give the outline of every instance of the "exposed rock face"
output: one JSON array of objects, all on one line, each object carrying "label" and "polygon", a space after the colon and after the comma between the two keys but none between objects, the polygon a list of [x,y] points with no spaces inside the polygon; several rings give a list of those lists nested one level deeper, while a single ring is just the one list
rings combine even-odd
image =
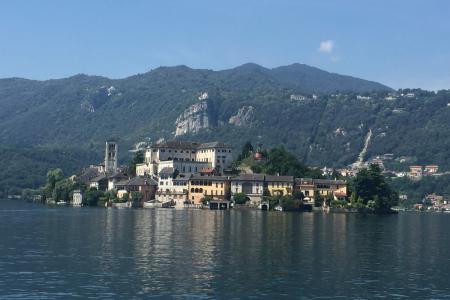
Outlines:
[{"label": "exposed rock face", "polygon": [[254,107],[252,106],[242,106],[238,111],[238,112],[229,119],[229,123],[234,125],[237,126],[246,126],[250,124],[253,118],[254,112]]},{"label": "exposed rock face", "polygon": [[208,105],[207,101],[202,101],[192,105],[185,110],[177,119],[175,123],[176,127],[175,136],[179,136],[192,133],[196,133],[202,129],[209,128],[210,124],[208,114]]}]

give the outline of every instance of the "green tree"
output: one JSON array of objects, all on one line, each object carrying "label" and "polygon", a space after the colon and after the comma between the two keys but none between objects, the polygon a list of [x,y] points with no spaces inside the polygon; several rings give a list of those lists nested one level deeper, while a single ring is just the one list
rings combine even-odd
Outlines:
[{"label": "green tree", "polygon": [[209,202],[213,200],[214,199],[210,196],[205,196],[201,199],[201,203],[204,205],[208,205]]},{"label": "green tree", "polygon": [[360,198],[362,203],[370,210],[377,212],[389,212],[393,206],[398,205],[398,193],[392,190],[388,183],[387,184],[379,166],[374,164],[371,164],[368,169],[360,170],[352,184],[353,193],[358,196],[358,203]]},{"label": "green tree", "polygon": [[251,156],[254,150],[253,146],[250,141],[247,141],[244,145],[242,149],[241,154],[239,155],[237,160],[240,161],[241,161]]},{"label": "green tree", "polygon": [[131,175],[135,176],[136,174],[136,165],[144,162],[144,153],[142,150],[138,150],[140,151],[135,152],[132,159],[129,164],[128,167],[128,171]]},{"label": "green tree", "polygon": [[321,207],[323,204],[324,200],[323,198],[318,191],[316,191],[314,197],[314,206],[317,207]]},{"label": "green tree", "polygon": [[234,202],[237,204],[244,204],[249,200],[248,196],[244,193],[235,193],[233,197],[234,198]]},{"label": "green tree", "polygon": [[83,200],[85,205],[92,206],[97,206],[97,204],[101,197],[104,197],[104,193],[101,191],[100,191],[93,187],[92,187],[87,190],[85,200]]},{"label": "green tree", "polygon": [[295,190],[297,191],[294,191],[292,195],[294,199],[295,199],[303,201],[305,197],[303,193],[304,192],[299,191]]},{"label": "green tree", "polygon": [[139,206],[140,203],[143,197],[142,193],[135,191],[133,192],[131,192],[131,199],[133,206]]}]

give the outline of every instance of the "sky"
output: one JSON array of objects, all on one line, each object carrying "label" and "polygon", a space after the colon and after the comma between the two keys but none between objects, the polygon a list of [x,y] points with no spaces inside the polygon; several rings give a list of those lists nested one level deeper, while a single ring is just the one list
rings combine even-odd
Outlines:
[{"label": "sky", "polygon": [[0,0],[0,78],[21,77],[40,80],[66,77],[81,73],[119,78],[145,72],[160,66],[186,65],[190,67],[218,70],[232,68],[244,63],[253,62],[270,68],[295,63],[304,63],[329,71],[377,81],[395,88],[450,89],[450,1],[444,0],[290,0],[230,0],[222,1],[200,0],[128,1],[76,0]]}]

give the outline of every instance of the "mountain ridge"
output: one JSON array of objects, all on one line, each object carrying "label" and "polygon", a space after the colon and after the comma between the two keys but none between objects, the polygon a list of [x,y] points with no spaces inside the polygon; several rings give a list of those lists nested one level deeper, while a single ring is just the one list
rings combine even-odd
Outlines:
[{"label": "mountain ridge", "polygon": [[[17,80],[39,82],[47,82],[70,79],[78,79],[95,78],[100,80],[119,81],[149,75],[155,72],[166,71],[179,71],[179,70],[195,72],[196,71],[201,72],[218,73],[222,72],[227,73],[234,71],[253,71],[258,70],[271,76],[283,82],[283,78],[287,74],[279,74],[287,70],[290,74],[294,71],[301,72],[303,76],[309,76],[305,73],[313,71],[321,73],[321,75],[333,76],[344,78],[350,80],[355,80],[359,82],[365,82],[373,84],[374,90],[367,89],[364,91],[383,90],[393,90],[391,88],[375,81],[362,79],[352,76],[331,72],[325,71],[319,68],[300,63],[296,63],[270,68],[254,63],[249,62],[232,68],[216,70],[201,68],[193,68],[186,65],[162,66],[152,69],[143,73],[139,73],[120,78],[110,78],[106,76],[98,75],[92,75],[84,73],[75,74],[67,77],[57,78],[51,78],[43,80],[24,78],[26,77],[10,77],[0,78],[0,81]],[[344,89],[340,88],[335,91],[349,91],[353,89]],[[292,78],[286,81],[293,82]]]},{"label": "mountain ridge", "polygon": [[[396,92],[385,86],[341,77],[328,84],[331,73],[317,69],[311,77],[296,83],[309,68],[298,64],[274,71],[255,64],[247,64],[223,71],[190,68],[186,66],[163,67],[121,79],[109,79],[101,76],[77,75],[67,78],[42,81],[15,79],[0,79],[0,149],[11,146],[2,152],[8,156],[3,159],[0,169],[9,170],[8,174],[19,174],[25,185],[27,176],[22,170],[40,170],[40,178],[44,178],[48,168],[61,166],[69,172],[88,164],[101,160],[105,139],[120,138],[120,158],[123,163],[131,156],[127,151],[136,143],[146,140],[156,141],[160,138],[206,141],[216,140],[229,142],[238,149],[246,140],[269,147],[283,145],[311,166],[344,166],[356,160],[363,146],[368,130],[374,131],[367,155],[386,153],[415,156],[417,163],[435,163],[450,167],[450,155],[441,150],[450,145],[450,115],[449,96],[445,90],[439,93],[416,90]],[[41,161],[48,162],[37,167],[19,164]],[[416,94],[412,99],[399,95],[409,93]],[[384,98],[395,93],[395,100],[389,101]],[[417,138],[427,140],[429,144],[417,143]],[[53,155],[63,161],[57,162],[48,155]],[[426,126],[416,120],[427,120]],[[13,146],[20,155],[14,155]],[[336,92],[336,84],[342,88]],[[21,159],[15,163],[14,156]],[[350,90],[355,85],[359,88]]]}]

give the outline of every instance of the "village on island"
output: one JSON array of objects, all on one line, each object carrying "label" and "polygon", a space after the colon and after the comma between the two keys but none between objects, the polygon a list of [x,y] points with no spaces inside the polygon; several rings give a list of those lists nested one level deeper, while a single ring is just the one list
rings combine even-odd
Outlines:
[{"label": "village on island", "polygon": [[[50,170],[47,175],[48,181],[35,200],[49,204],[83,206],[100,206],[116,208],[194,208],[225,209],[236,207],[284,211],[294,210],[305,211],[321,210],[328,211],[358,211],[379,206],[384,210],[396,207],[399,201],[405,200],[405,196],[389,190],[382,195],[367,195],[362,199],[367,191],[355,192],[349,191],[347,179],[354,179],[365,172],[369,174],[372,167],[384,182],[384,176],[394,171],[386,171],[384,163],[394,160],[393,155],[387,154],[364,161],[360,159],[349,167],[337,169],[328,168],[314,169],[311,177],[299,177],[257,172],[252,168],[236,164],[236,156],[232,146],[222,142],[202,143],[198,142],[175,140],[161,140],[134,151],[133,163],[129,165],[119,165],[119,145],[117,141],[107,141],[105,145],[104,162],[84,168],[79,174],[65,178],[60,169]],[[410,172],[394,172],[396,177],[407,177],[411,180],[418,180],[426,176],[440,176],[438,165],[410,166]],[[267,150],[263,150],[260,146],[255,150],[248,141],[238,159],[249,159],[257,165],[267,163]],[[431,194],[423,199],[433,204],[427,208],[438,211],[450,211],[450,205],[442,196]],[[360,183],[363,189],[365,184],[375,185],[372,178],[366,183]],[[378,204],[371,198],[385,197]],[[418,210],[423,210],[423,204],[418,204],[413,207]]]},{"label": "village on island", "polygon": [[[347,201],[347,182],[343,180],[331,179],[296,178],[292,176],[284,176],[253,173],[250,169],[237,170],[232,168],[234,160],[233,147],[221,142],[203,143],[173,140],[156,143],[149,146],[143,151],[145,161],[135,164],[135,171],[132,177],[127,167],[118,166],[118,156],[119,146],[117,142],[111,141],[106,142],[104,163],[87,167],[77,176],[72,176],[67,179],[77,183],[73,186],[85,187],[70,192],[71,196],[69,201],[50,198],[44,199],[46,203],[61,204],[70,204],[74,206],[90,205],[88,202],[94,190],[108,194],[107,199],[96,199],[102,206],[119,208],[138,207],[148,208],[157,207],[227,209],[237,205],[243,205],[263,210],[278,210],[289,209],[286,199],[294,198],[302,201],[302,206],[311,211],[317,204],[317,198],[322,199],[320,208],[325,207],[331,203],[323,200],[338,201]],[[263,153],[256,150],[251,153],[255,161],[265,161]],[[285,205],[281,203],[280,199],[284,199]],[[276,198],[278,203],[271,203]]]}]

